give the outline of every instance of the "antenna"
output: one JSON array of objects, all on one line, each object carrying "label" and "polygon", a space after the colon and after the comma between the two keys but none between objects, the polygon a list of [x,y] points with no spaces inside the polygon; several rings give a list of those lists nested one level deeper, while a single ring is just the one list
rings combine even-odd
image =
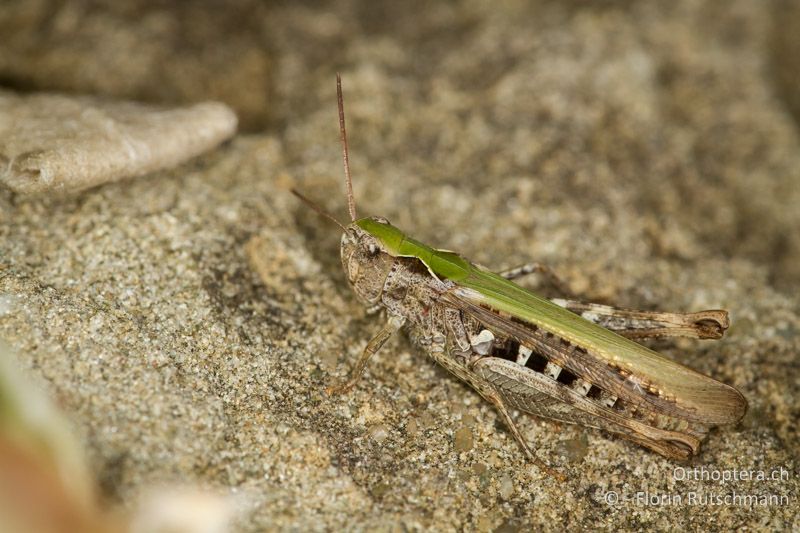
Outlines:
[{"label": "antenna", "polygon": [[301,200],[322,216],[333,222],[340,227],[343,231],[347,231],[346,227],[330,214],[321,207],[303,195],[295,189],[291,189],[291,192]]},{"label": "antenna", "polygon": [[356,221],[357,218],[350,170],[349,165],[349,160],[348,147],[346,133],[344,109],[341,80],[341,76],[338,72],[336,76],[337,82],[337,93],[339,120],[343,157],[343,162],[345,174],[349,213],[352,221]]}]

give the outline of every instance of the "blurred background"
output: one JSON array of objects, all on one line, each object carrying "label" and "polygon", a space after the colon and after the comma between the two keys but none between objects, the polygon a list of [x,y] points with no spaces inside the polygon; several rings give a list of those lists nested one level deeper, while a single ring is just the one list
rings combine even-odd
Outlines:
[{"label": "blurred background", "polygon": [[[426,111],[431,106],[458,122],[459,135],[480,135],[468,129],[499,126],[486,150],[496,155],[448,161],[454,180],[480,175],[491,181],[491,170],[536,173],[548,185],[548,163],[565,151],[606,160],[617,181],[649,181],[640,199],[642,209],[668,210],[667,202],[677,202],[683,215],[705,214],[709,221],[694,229],[704,235],[706,245],[769,262],[776,282],[797,281],[798,264],[791,259],[797,237],[778,230],[782,222],[797,222],[797,169],[782,167],[772,154],[794,148],[781,146],[799,117],[798,74],[800,8],[796,2],[679,2],[668,6],[647,2],[501,2],[490,7],[480,2],[266,2],[248,1],[162,2],[146,0],[115,2],[33,0],[4,2],[0,9],[0,85],[16,91],[58,91],[175,105],[216,99],[235,109],[242,132],[282,132],[291,157],[292,135],[311,113],[330,103],[331,79],[340,70],[354,102],[353,121],[368,113],[381,123],[359,125],[353,136],[380,134],[390,122],[405,121],[412,130],[401,139],[381,139],[384,159],[421,157],[423,166],[444,155],[454,142]],[[524,112],[523,127],[540,129],[536,145],[512,146],[521,126],[508,120]],[[673,167],[654,171],[637,153],[659,151],[657,163]],[[679,198],[664,197],[664,180],[672,177],[680,185]],[[630,123],[659,123],[660,133],[648,131],[646,138]],[[562,169],[583,188],[597,179]],[[787,135],[774,131],[785,124]]]},{"label": "blurred background", "polygon": [[[291,133],[320,107],[330,112],[331,78],[341,70],[354,105],[352,121],[369,112],[379,123],[354,127],[353,136],[378,134],[400,120],[414,129],[395,141],[383,139],[385,159],[421,157],[425,168],[451,149],[456,137],[481,135],[468,128],[496,127],[491,133],[500,155],[448,162],[454,180],[481,174],[491,181],[491,170],[537,173],[547,187],[549,179],[564,181],[544,168],[562,152],[605,159],[617,181],[648,182],[639,200],[642,209],[673,212],[669,202],[680,203],[679,213],[708,218],[696,231],[704,235],[704,244],[728,253],[743,254],[770,265],[775,281],[797,281],[799,271],[793,259],[797,236],[781,230],[784,221],[797,222],[797,168],[776,156],[795,149],[787,144],[799,117],[800,6],[791,0],[763,2],[572,2],[501,2],[487,6],[480,2],[275,2],[241,1],[167,2],[137,0],[121,2],[32,0],[4,2],[0,9],[0,85],[16,91],[54,91],[174,104],[218,99],[236,110],[242,132],[283,132],[291,156]],[[428,112],[428,106],[459,122],[454,132],[444,131]],[[583,178],[570,168],[577,187],[609,186],[594,176]],[[513,146],[523,129],[538,129],[536,144]],[[662,190],[665,179],[678,182],[678,199]]]}]

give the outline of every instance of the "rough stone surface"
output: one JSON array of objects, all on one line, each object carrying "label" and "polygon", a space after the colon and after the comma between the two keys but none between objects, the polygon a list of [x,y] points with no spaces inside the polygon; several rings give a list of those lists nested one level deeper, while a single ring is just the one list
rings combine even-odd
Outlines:
[{"label": "rough stone surface", "polygon": [[[145,485],[177,478],[243,494],[250,505],[238,524],[242,531],[328,529],[528,531],[534,529],[682,530],[797,529],[800,318],[798,224],[800,153],[797,124],[773,80],[775,3],[767,2],[463,2],[457,3],[332,3],[325,9],[286,5],[270,10],[280,128],[241,138],[192,164],[135,181],[107,185],[72,198],[25,200],[0,196],[0,335],[26,356],[25,365],[48,380],[64,407],[76,417],[109,501],[127,505]],[[658,342],[660,352],[741,389],[751,407],[741,425],[713,431],[694,465],[716,471],[786,469],[788,479],[726,482],[682,480],[673,463],[620,439],[596,431],[520,417],[521,429],[541,457],[571,476],[562,484],[530,466],[490,406],[400,338],[389,341],[352,394],[329,399],[322,389],[348,371],[381,319],[366,315],[349,292],[338,260],[338,231],[287,193],[294,185],[344,218],[334,84],[336,69],[344,78],[353,174],[361,214],[381,214],[419,239],[499,269],[534,259],[551,265],[583,298],[633,307],[675,310],[729,308],[733,324],[723,341]],[[689,495],[733,494],[788,497],[788,505],[688,503]],[[608,493],[631,498],[642,492],[684,498],[681,504],[606,503]],[[472,448],[457,452],[455,433],[465,427],[471,432]]]},{"label": "rough stone surface", "polygon": [[233,112],[221,103],[205,103],[183,108],[156,108],[128,102],[107,101],[48,94],[22,96],[0,91],[0,183],[17,193],[70,192],[125,178],[171,167],[215,147],[235,133],[237,120]]}]

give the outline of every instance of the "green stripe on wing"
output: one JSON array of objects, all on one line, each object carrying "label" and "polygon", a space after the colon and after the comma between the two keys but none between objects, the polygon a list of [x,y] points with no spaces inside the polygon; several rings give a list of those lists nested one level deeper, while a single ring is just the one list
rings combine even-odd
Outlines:
[{"label": "green stripe on wing", "polygon": [[675,398],[676,407],[692,418],[706,423],[719,424],[736,422],[743,416],[746,409],[746,401],[736,389],[664,357],[650,349],[585,319],[495,274],[471,265],[470,275],[458,281],[458,285],[469,290],[455,290],[458,296],[490,307],[537,326],[571,342],[616,367],[624,369],[669,396]]}]

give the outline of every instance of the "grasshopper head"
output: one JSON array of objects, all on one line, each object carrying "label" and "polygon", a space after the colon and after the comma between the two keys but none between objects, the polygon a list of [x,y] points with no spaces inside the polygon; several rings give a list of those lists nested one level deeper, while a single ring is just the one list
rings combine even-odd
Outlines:
[{"label": "grasshopper head", "polygon": [[379,301],[386,278],[394,262],[392,251],[396,235],[402,237],[402,233],[380,217],[371,217],[357,220],[348,226],[342,236],[341,245],[341,259],[345,273],[356,294],[360,299],[369,304],[375,304]]},{"label": "grasshopper head", "polygon": [[341,82],[341,78],[337,72],[337,94],[340,130],[348,205],[351,222],[346,228],[334,218],[293,190],[296,195],[305,201],[316,210],[344,229],[341,242],[341,259],[345,273],[357,296],[366,303],[371,305],[379,302],[386,279],[394,263],[397,252],[405,237],[402,232],[390,224],[387,220],[380,217],[357,218],[350,170]]}]

